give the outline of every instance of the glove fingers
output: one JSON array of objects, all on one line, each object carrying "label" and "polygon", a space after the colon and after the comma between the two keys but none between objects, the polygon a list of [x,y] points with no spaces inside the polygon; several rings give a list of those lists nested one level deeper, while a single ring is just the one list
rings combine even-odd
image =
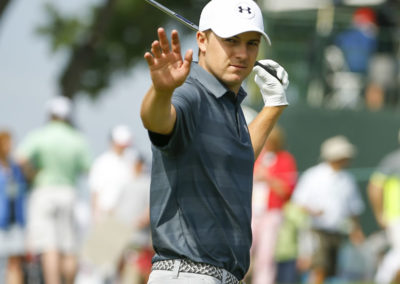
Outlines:
[{"label": "glove fingers", "polygon": [[274,61],[269,59],[259,61],[260,64],[276,71],[275,76],[271,74],[262,67],[257,65],[253,69],[256,74],[254,79],[259,88],[263,98],[265,106],[279,106],[288,104],[285,93],[285,90],[288,85],[288,75],[284,68]]},{"label": "glove fingers", "polygon": [[260,77],[260,78],[265,81],[263,82],[273,80],[271,79],[277,80],[276,78],[264,69],[263,68],[259,66],[255,66],[252,70],[256,72],[256,77]]},{"label": "glove fingers", "polygon": [[287,88],[289,84],[288,73],[286,72],[285,71],[284,76],[282,79],[282,84],[285,90]]},{"label": "glove fingers", "polygon": [[[288,85],[289,84],[288,75],[285,69],[280,65],[276,62],[270,59],[266,59],[262,60],[257,61],[262,65],[267,66],[276,70],[278,79],[282,82],[282,85],[286,88]],[[261,68],[256,66],[255,68]],[[260,75],[258,71],[257,73]]]},{"label": "glove fingers", "polygon": [[263,65],[267,65],[270,66],[274,68],[277,68],[281,66],[276,62],[270,59],[265,59],[263,60],[262,60],[257,61]]},{"label": "glove fingers", "polygon": [[280,66],[277,70],[277,76],[282,83],[283,87],[286,89],[287,85],[288,87],[289,82],[288,78],[288,74],[284,69],[284,68]]}]

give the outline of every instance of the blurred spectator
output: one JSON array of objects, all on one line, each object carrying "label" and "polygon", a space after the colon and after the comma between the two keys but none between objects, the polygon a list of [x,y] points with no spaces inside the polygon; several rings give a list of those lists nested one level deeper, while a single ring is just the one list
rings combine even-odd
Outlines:
[{"label": "blurred spectator", "polygon": [[150,174],[146,166],[144,158],[140,156],[136,160],[134,167],[134,176],[132,181],[128,187],[122,192],[119,205],[116,211],[116,216],[128,224],[133,225],[132,236],[128,246],[125,250],[121,270],[121,284],[131,284],[129,283],[142,284],[147,283],[148,278],[151,271],[153,251],[151,242],[150,229],[150,210],[149,206],[150,182]]},{"label": "blurred spectator", "polygon": [[[93,229],[89,236],[84,250],[93,267],[94,273],[98,275],[99,283],[116,280],[120,283],[145,283],[150,272],[152,255],[149,226],[149,201],[150,177],[145,167],[144,159],[130,148],[132,144],[132,133],[126,125],[117,125],[111,130],[109,150],[99,156],[94,162],[89,175],[89,183],[92,195],[93,220],[94,224]],[[92,243],[96,243],[103,247],[107,247],[107,252],[100,255]],[[121,229],[119,233],[112,231],[112,227]],[[103,232],[110,236],[104,239]]]},{"label": "blurred spectator", "polygon": [[345,169],[355,154],[356,148],[343,136],[335,136],[324,141],[321,146],[321,156],[323,162],[305,171],[300,178],[293,195],[293,202],[303,207],[311,215],[311,226],[313,238],[319,240],[313,243],[313,252],[311,262],[311,268],[310,283],[323,283],[327,277],[335,275],[336,271],[336,261],[338,251],[346,235],[349,235],[352,242],[356,244],[363,242],[364,236],[357,218],[362,212],[364,208],[364,204],[359,193],[354,177],[349,174]]},{"label": "blurred spectator", "polygon": [[357,108],[361,103],[360,98],[365,86],[370,60],[376,51],[377,45],[377,40],[376,36],[377,32],[375,11],[370,8],[363,7],[356,10],[353,15],[352,22],[352,27],[340,33],[336,36],[332,45],[327,47],[325,51],[325,60],[328,71],[326,81],[331,92],[328,103],[329,107],[336,108]]},{"label": "blurred spectator", "polygon": [[0,130],[0,256],[4,258],[8,259],[6,280],[5,283],[14,284],[22,284],[23,280],[22,257],[25,253],[25,213],[26,193],[27,185],[21,169],[11,157],[10,155],[12,144],[12,138],[10,133],[4,130]]},{"label": "blurred spectator", "polygon": [[366,94],[366,101],[367,105],[370,109],[376,106],[374,99],[379,99],[383,105],[383,103],[390,107],[394,107],[399,103],[400,87],[399,74],[400,62],[398,56],[399,49],[400,15],[400,2],[396,0],[387,0],[376,8],[376,14],[378,30],[377,39],[377,51],[370,63]]},{"label": "blurred spectator", "polygon": [[[377,271],[376,278],[376,283],[399,283],[400,279],[394,280],[397,273],[400,277],[400,189],[400,148],[394,151],[385,156],[371,177],[368,186],[368,194],[377,221],[382,227],[386,229],[387,236],[390,244],[390,249],[384,257]],[[399,143],[400,141],[400,131],[399,133]]]},{"label": "blurred spectator", "polygon": [[28,229],[28,247],[34,254],[41,254],[42,264],[45,282],[53,284],[74,282],[77,266],[77,233],[75,229],[74,209],[76,196],[76,184],[79,176],[88,170],[90,161],[88,146],[84,138],[69,122],[71,114],[71,103],[69,99],[58,95],[48,102],[47,108],[50,118],[47,124],[41,128],[31,132],[22,142],[17,151],[18,158],[25,170],[32,169],[35,173],[33,180],[33,189],[29,200],[27,229]]},{"label": "blurred spectator", "polygon": [[285,203],[289,200],[295,185],[297,177],[297,171],[295,159],[284,147],[285,141],[283,131],[279,126],[275,126],[268,137],[261,153],[255,163],[254,170],[253,207],[253,213],[252,228],[253,234],[252,257],[254,262],[252,268],[252,283],[257,284],[274,283],[276,274],[275,256],[275,247],[279,230],[283,217],[282,209]]},{"label": "blurred spectator", "polygon": [[349,71],[366,75],[368,68],[369,61],[376,50],[377,44],[376,36],[377,32],[375,11],[370,8],[359,8],[354,12],[352,21],[353,25],[351,28],[341,33],[336,36],[335,43],[343,52]]},{"label": "blurred spectator", "polygon": [[110,148],[105,152],[95,159],[90,171],[89,178],[89,186],[91,191],[92,209],[94,224],[100,221],[104,216],[113,214],[118,205],[118,202],[122,192],[132,180],[133,176],[134,157],[132,156],[132,152],[127,151],[131,145],[132,139],[132,134],[128,127],[124,125],[118,125],[111,130],[110,137]]},{"label": "blurred spectator", "polygon": [[284,220],[279,231],[275,252],[275,259],[277,263],[277,272],[276,283],[287,284],[291,284],[300,283],[301,279],[300,278],[301,272],[298,266],[298,255],[300,239],[300,234],[304,228],[307,228],[309,219],[305,211],[299,206],[291,202],[287,202],[283,208]]},{"label": "blurred spectator", "polygon": [[[125,125],[115,125],[110,132],[110,145],[108,149],[98,157],[94,161],[89,174],[89,185],[91,193],[92,217],[92,225],[83,249],[85,255],[84,260],[88,265],[92,267],[92,275],[97,275],[98,283],[110,281],[117,277],[117,266],[124,248],[128,239],[127,235],[130,231],[132,224],[122,223],[121,219],[116,218],[116,210],[120,207],[122,194],[126,190],[131,190],[131,185],[134,173],[134,163],[135,157],[130,149],[132,142],[132,134],[129,128]],[[94,244],[103,247],[100,249],[94,248]],[[80,280],[83,283],[88,280]],[[103,237],[105,233],[108,237]],[[102,253],[98,254],[101,249]]]}]

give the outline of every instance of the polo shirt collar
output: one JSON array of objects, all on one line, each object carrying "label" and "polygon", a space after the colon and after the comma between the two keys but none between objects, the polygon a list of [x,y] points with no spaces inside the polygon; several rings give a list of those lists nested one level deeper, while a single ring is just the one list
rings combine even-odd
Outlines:
[{"label": "polo shirt collar", "polygon": [[[230,92],[234,93],[228,89],[215,77],[203,68],[196,62],[193,62],[191,66],[190,77],[198,81],[213,94],[216,98],[220,98],[224,95]],[[238,102],[241,103],[247,95],[243,88],[241,86],[238,93]]]}]

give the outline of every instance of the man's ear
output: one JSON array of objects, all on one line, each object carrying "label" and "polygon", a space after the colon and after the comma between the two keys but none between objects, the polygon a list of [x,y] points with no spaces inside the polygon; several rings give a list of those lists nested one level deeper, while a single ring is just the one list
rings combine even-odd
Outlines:
[{"label": "man's ear", "polygon": [[201,53],[206,51],[206,47],[208,43],[208,38],[206,33],[204,32],[198,31],[196,35],[197,43],[199,48],[199,52]]}]

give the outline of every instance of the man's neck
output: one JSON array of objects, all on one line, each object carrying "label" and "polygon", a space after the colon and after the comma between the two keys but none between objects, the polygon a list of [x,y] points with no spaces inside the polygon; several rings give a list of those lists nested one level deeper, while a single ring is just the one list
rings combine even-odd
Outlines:
[{"label": "man's neck", "polygon": [[234,93],[237,98],[238,93],[240,89],[241,85],[240,85],[236,87],[230,87],[228,86],[219,78],[210,70],[209,69],[206,65],[204,61],[204,60],[200,59],[202,58],[200,57],[198,62],[199,66],[200,66],[209,73],[217,79],[221,84]]}]

